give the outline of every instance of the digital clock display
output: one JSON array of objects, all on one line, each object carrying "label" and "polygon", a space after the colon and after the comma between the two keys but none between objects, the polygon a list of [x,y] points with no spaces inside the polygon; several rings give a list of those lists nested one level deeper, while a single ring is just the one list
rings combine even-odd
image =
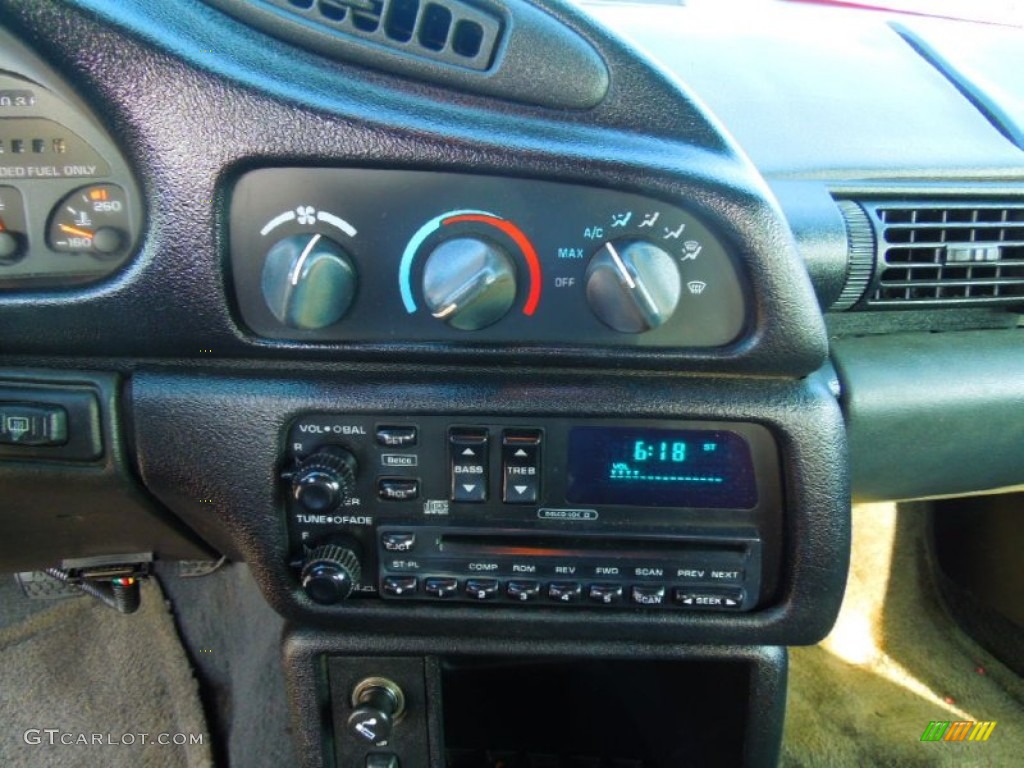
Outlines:
[{"label": "digital clock display", "polygon": [[632,427],[577,427],[570,430],[569,441],[567,501],[574,503],[669,507],[749,509],[757,504],[757,490],[750,448],[745,439],[735,432],[723,430],[678,430]]}]

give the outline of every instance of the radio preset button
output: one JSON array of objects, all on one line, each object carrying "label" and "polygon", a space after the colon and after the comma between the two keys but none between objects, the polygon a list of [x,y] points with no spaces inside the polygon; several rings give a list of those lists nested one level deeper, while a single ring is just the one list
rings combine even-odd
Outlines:
[{"label": "radio preset button", "polygon": [[386,551],[393,552],[407,552],[413,549],[416,539],[415,533],[407,532],[391,532],[382,534],[381,539],[382,545]]},{"label": "radio preset button", "polygon": [[510,599],[522,602],[528,602],[538,597],[540,593],[540,585],[537,581],[527,580],[512,580],[507,583],[506,594]]},{"label": "radio preset button", "polygon": [[405,501],[417,499],[419,495],[419,480],[415,478],[378,478],[377,493],[379,499],[386,501]]},{"label": "radio preset button", "polygon": [[415,594],[418,586],[418,578],[411,576],[388,576],[383,579],[382,586],[382,591],[386,594],[394,596],[403,596],[409,594]]},{"label": "radio preset button", "polygon": [[429,577],[424,580],[424,590],[426,594],[438,598],[443,598],[450,597],[456,594],[458,590],[458,579],[449,577]]},{"label": "radio preset button", "polygon": [[471,578],[466,580],[465,589],[467,596],[480,600],[487,600],[497,597],[499,593],[499,580],[490,578]]},{"label": "radio preset button", "polygon": [[664,586],[656,585],[644,585],[631,587],[631,599],[633,603],[643,605],[662,605],[665,601],[666,591]]},{"label": "radio preset button", "polygon": [[620,602],[623,597],[623,586],[614,584],[594,584],[590,586],[588,595],[591,601],[602,604],[612,604]]},{"label": "radio preset button", "polygon": [[489,480],[488,473],[489,459],[487,430],[482,428],[451,428],[449,432],[449,446],[451,493],[451,500],[457,502],[481,503],[487,501]]},{"label": "radio preset button", "polygon": [[537,430],[506,430],[502,435],[503,503],[536,503],[539,497],[541,465],[540,460],[541,432]]},{"label": "radio preset button", "polygon": [[408,447],[417,445],[418,435],[417,427],[413,426],[379,426],[376,430],[376,441],[379,445],[387,447]]},{"label": "radio preset button", "polygon": [[580,600],[582,592],[582,588],[580,584],[575,582],[551,582],[548,587],[548,595],[551,600],[564,603],[576,602]]},{"label": "radio preset button", "polygon": [[673,596],[675,603],[687,608],[729,610],[740,610],[744,598],[742,590],[708,590],[697,588],[675,588]]}]

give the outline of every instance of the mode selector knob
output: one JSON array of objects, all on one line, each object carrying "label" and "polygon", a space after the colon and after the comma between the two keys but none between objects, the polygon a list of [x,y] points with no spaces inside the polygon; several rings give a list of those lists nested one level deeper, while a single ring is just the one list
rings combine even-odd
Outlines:
[{"label": "mode selector knob", "polygon": [[607,243],[592,256],[585,277],[587,299],[595,315],[610,328],[623,333],[642,333],[664,324],[676,310],[681,296],[682,280],[676,263],[671,255],[654,244],[641,240],[615,240]]},{"label": "mode selector knob", "polygon": [[292,474],[292,491],[295,501],[308,511],[314,513],[326,513],[336,508],[354,495],[357,464],[353,455],[348,451],[335,447],[327,447],[316,452],[300,462]]},{"label": "mode selector knob", "polygon": [[311,552],[302,569],[300,577],[302,587],[313,601],[323,604],[334,604],[349,597],[359,582],[361,575],[361,567],[358,555],[353,549],[340,544],[329,543],[317,547]]},{"label": "mode selector knob", "polygon": [[433,316],[460,330],[477,330],[495,323],[507,313],[514,303],[516,294],[516,280],[515,265],[505,250],[496,244],[479,237],[461,237],[442,242],[430,254],[425,262],[422,281],[424,300]]}]

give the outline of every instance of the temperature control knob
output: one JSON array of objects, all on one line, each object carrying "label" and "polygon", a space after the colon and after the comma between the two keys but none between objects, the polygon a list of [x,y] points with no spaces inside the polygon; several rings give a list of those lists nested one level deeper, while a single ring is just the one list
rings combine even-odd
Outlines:
[{"label": "temperature control knob", "polygon": [[334,447],[327,447],[318,451],[302,461],[292,474],[292,491],[294,499],[310,513],[326,513],[336,508],[353,495],[355,488],[356,459],[348,451]]},{"label": "temperature control knob", "polygon": [[318,233],[288,236],[274,244],[267,253],[263,269],[261,286],[264,299],[271,312],[281,323],[297,329],[312,330],[323,328],[333,324],[342,318],[349,308],[355,296],[358,280],[357,273],[350,258],[336,242]]},{"label": "temperature control knob", "polygon": [[585,277],[587,299],[596,316],[609,327],[623,333],[641,333],[660,326],[670,318],[678,306],[682,287],[680,273],[672,256],[654,244],[640,240],[618,240],[607,243],[592,256]]},{"label": "temperature control knob", "polygon": [[515,301],[516,289],[515,265],[506,252],[499,246],[485,239],[474,237],[461,237],[443,242],[432,251],[425,262],[423,276],[423,293],[426,305],[433,316],[460,330],[477,330],[495,323],[507,313]]},{"label": "temperature control knob", "polygon": [[300,576],[302,587],[313,601],[322,604],[332,604],[342,601],[350,596],[361,578],[361,566],[358,556],[354,550],[340,544],[329,543],[320,546],[313,550],[303,567]]}]

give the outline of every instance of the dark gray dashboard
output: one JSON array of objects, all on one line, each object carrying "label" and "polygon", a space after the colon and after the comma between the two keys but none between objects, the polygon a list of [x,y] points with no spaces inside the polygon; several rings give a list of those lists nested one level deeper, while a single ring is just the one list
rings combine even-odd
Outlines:
[{"label": "dark gray dashboard", "polygon": [[[740,616],[681,612],[653,622],[642,612],[615,614],[586,626],[563,612],[515,615],[519,635],[537,638],[550,630],[663,641],[811,643],[828,630],[842,593],[849,532],[845,412],[854,441],[855,495],[959,493],[1021,478],[1013,455],[994,473],[973,472],[986,457],[981,430],[963,431],[965,460],[955,482],[935,482],[947,454],[913,430],[886,434],[863,398],[876,345],[849,336],[887,337],[915,323],[923,332],[969,330],[989,371],[1020,351],[1014,288],[1022,283],[1015,232],[1024,172],[1022,153],[964,94],[880,17],[783,5],[768,24],[700,8],[588,7],[615,35],[578,8],[554,1],[536,6],[608,67],[607,90],[594,106],[559,106],[553,98],[503,100],[491,90],[462,90],[368,61],[335,60],[199,2],[3,0],[5,31],[32,49],[24,58],[104,131],[113,153],[132,173],[131,198],[140,245],[122,267],[90,286],[12,284],[0,293],[0,361],[12,379],[28,367],[38,382],[62,372],[100,371],[117,382],[108,402],[124,419],[107,444],[123,461],[83,468],[52,461],[45,478],[92,471],[108,490],[131,489],[133,501],[189,527],[166,540],[141,531],[138,549],[170,557],[201,545],[249,562],[273,607],[295,621],[399,632],[413,614],[420,632],[445,631],[456,624],[495,634],[511,609],[377,603],[320,606],[301,590],[284,519],[287,429],[304,412],[384,414],[397,420],[440,414],[462,420],[557,418],[742,421],[766,427],[778,447],[783,504],[776,589],[756,611]],[[935,246],[935,269],[1011,287],[927,297],[956,299],[956,307],[890,313],[867,305],[882,273],[873,248],[886,237],[880,208],[893,203],[942,203],[944,229],[975,231],[961,211],[999,210],[1002,241],[971,248]],[[677,310],[660,330],[633,329],[578,287],[600,274],[634,279],[613,243],[632,248],[647,220],[663,246],[689,227],[695,246],[671,252],[666,273],[688,308],[713,299],[714,311]],[[487,247],[488,268],[518,279],[485,324],[447,327],[455,301],[419,312],[432,293],[424,264],[450,222]],[[325,331],[291,311],[300,277],[319,235],[336,236],[339,248],[315,257],[338,277],[336,296],[356,297],[349,315],[327,317]],[[914,467],[915,482],[899,483],[897,464],[862,472],[858,463],[877,448],[872,435]],[[75,556],[105,550],[104,531],[134,526],[128,511],[72,541]],[[557,55],[540,56],[527,67],[497,52],[494,65],[506,79],[559,67]],[[49,500],[38,486],[10,502],[19,525]],[[943,417],[969,424],[971,382],[965,380]],[[20,553],[18,567],[41,566],[59,554],[43,535],[38,549]],[[839,198],[872,215],[857,237]],[[1020,399],[1019,385],[1008,384],[985,407],[1002,408]],[[43,518],[53,541],[68,542],[64,516]],[[913,424],[932,416],[910,397],[903,418]],[[9,478],[35,470],[27,458],[4,462]],[[266,233],[286,242],[275,267]],[[527,324],[545,292],[543,327]],[[610,237],[618,220],[629,226],[628,243]],[[518,2],[492,4],[514,17]],[[838,373],[829,377],[830,335]],[[693,272],[714,258],[712,275]]]}]

